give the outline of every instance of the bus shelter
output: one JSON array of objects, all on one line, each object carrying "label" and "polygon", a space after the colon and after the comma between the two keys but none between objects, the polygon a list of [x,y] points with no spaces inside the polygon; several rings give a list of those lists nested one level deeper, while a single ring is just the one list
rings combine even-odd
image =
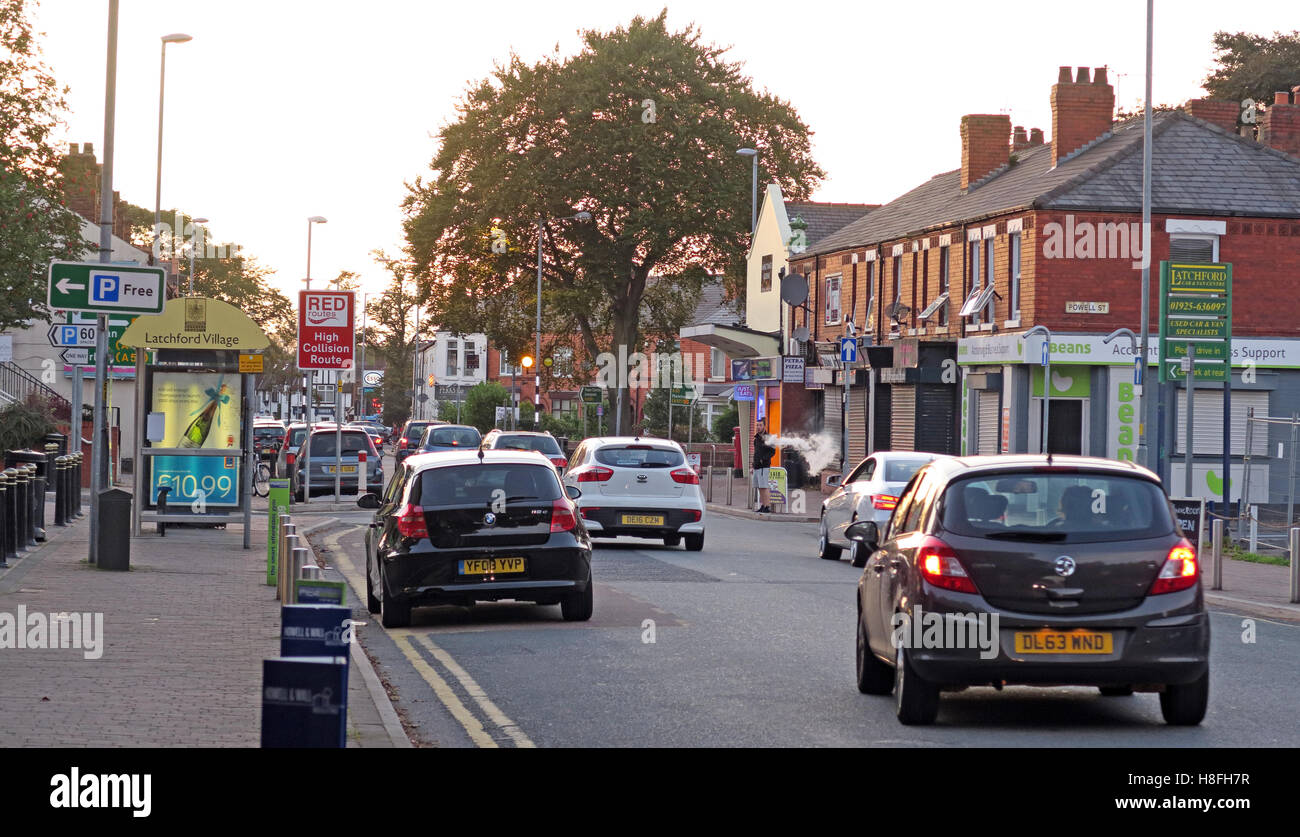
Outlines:
[{"label": "bus shelter", "polygon": [[168,301],[161,316],[138,318],[121,337],[121,345],[154,350],[152,359],[146,362],[147,352],[137,351],[135,461],[138,465],[133,506],[133,534],[140,536],[143,523],[197,523],[217,525],[243,522],[245,550],[251,547],[252,484],[257,464],[251,429],[254,406],[254,373],[241,372],[241,358],[260,353],[269,346],[269,338],[245,312],[221,300],[186,296]]}]

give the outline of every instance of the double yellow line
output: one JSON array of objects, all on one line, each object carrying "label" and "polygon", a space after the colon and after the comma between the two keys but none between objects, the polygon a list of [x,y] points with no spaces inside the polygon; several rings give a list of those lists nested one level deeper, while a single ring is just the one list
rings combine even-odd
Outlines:
[{"label": "double yellow line", "polygon": [[[452,687],[425,658],[413,644],[412,638],[430,652],[435,660],[455,679],[492,726],[504,733],[513,743],[516,748],[535,748],[535,744],[487,695],[482,688],[447,651],[436,644],[427,633],[421,633],[406,629],[385,630],[456,721],[463,727],[475,746],[485,748],[497,748],[501,746],[470,708],[466,706]],[[347,529],[324,538],[325,542],[338,558],[335,566],[344,575],[356,595],[364,601],[365,581],[342,550],[339,541]],[[376,619],[374,624],[382,628]]]}]

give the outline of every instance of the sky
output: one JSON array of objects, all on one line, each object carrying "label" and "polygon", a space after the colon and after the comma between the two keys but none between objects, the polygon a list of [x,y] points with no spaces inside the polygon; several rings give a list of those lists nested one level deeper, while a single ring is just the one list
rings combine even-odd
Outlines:
[{"label": "sky", "polygon": [[[1084,3],[980,4],[948,0],[914,3],[824,0],[790,2],[529,2],[453,3],[418,0],[122,0],[119,25],[114,187],[131,203],[152,208],[156,169],[160,37],[180,31],[194,40],[167,47],[162,203],[204,218],[217,241],[233,241],[275,273],[271,282],[292,297],[307,274],[307,217],[320,214],[329,220],[312,231],[312,280],[329,280],[345,269],[361,274],[363,291],[382,291],[388,277],[369,254],[378,247],[396,255],[402,247],[400,204],[408,182],[428,173],[439,128],[456,118],[456,105],[469,83],[484,78],[513,52],[530,62],[554,51],[577,53],[581,30],[608,30],[666,7],[671,29],[696,25],[706,41],[729,47],[728,59],[741,62],[754,84],[790,102],[813,132],[813,156],[828,174],[814,200],[881,204],[960,163],[959,118],[970,113],[1010,113],[1014,125],[1042,128],[1051,141],[1050,90],[1060,66],[1108,66],[1119,106],[1135,107],[1144,87],[1145,7],[1143,0],[1090,0]],[[1295,0],[1155,0],[1153,101],[1174,104],[1205,94],[1200,85],[1213,65],[1212,34],[1219,30],[1270,33],[1298,28]],[[46,62],[69,91],[64,142],[92,142],[102,161],[108,0],[44,0],[34,16]]]}]

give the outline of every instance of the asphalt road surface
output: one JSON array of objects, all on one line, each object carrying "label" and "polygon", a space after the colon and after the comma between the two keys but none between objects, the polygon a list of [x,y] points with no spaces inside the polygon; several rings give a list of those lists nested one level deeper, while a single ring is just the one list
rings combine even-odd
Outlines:
[{"label": "asphalt road surface", "polygon": [[1264,747],[1300,745],[1300,725],[1278,721],[1294,717],[1294,689],[1300,665],[1300,626],[1255,619],[1255,643],[1242,642],[1243,616],[1214,611],[1210,713],[1199,728],[1171,728],[1161,718],[1156,694],[1102,698],[1094,688],[977,688],[945,695],[934,727],[904,727],[895,719],[892,698],[861,695],[854,683],[854,592],[859,570],[815,557],[816,525],[762,522],[712,515],[703,553],[629,539],[597,542],[594,558],[595,614],[589,623],[565,623],[557,608],[507,602],[417,609],[410,629],[388,631],[364,612],[362,537],[370,513],[335,513],[341,525],[312,535],[314,545],[351,583],[358,618],[369,623],[358,631],[414,741],[426,746],[650,747],[813,746],[1111,746]]}]

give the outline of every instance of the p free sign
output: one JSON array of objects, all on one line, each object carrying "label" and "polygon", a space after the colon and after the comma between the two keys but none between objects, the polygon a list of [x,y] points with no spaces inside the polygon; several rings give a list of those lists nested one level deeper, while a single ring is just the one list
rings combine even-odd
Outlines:
[{"label": "p free sign", "polygon": [[312,291],[304,290],[299,292],[298,329],[298,370],[332,369],[336,370],[353,368],[355,291]]}]

